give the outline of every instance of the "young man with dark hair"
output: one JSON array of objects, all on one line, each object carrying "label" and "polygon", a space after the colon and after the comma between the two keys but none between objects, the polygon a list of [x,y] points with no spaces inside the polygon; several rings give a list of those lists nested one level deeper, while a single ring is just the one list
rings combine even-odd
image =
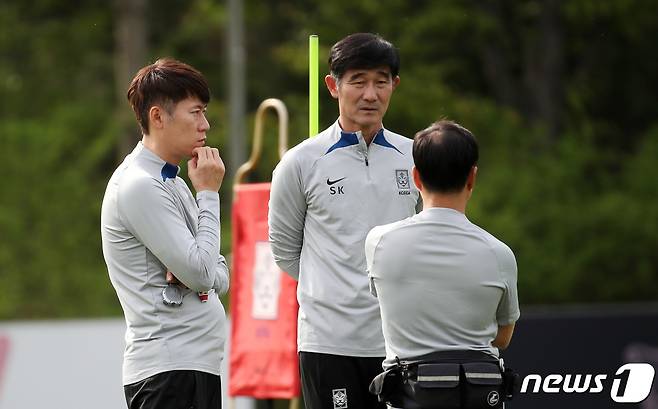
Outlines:
[{"label": "young man with dark hair", "polygon": [[330,73],[324,79],[331,96],[338,100],[339,116],[336,122],[318,135],[301,143],[286,154],[274,171],[269,206],[269,234],[273,255],[280,268],[299,281],[297,294],[300,307],[298,321],[298,347],[304,400],[308,409],[363,408],[383,407],[368,391],[369,382],[380,370],[385,353],[379,310],[376,299],[369,294],[363,247],[366,234],[375,225],[399,220],[414,214],[419,203],[419,194],[410,177],[412,165],[411,140],[384,128],[382,121],[394,89],[399,83],[399,56],[393,45],[378,35],[359,33],[347,36],[332,47],[329,58]]},{"label": "young man with dark hair", "polygon": [[[129,408],[221,408],[221,385],[219,375],[225,337],[225,311],[217,296],[227,291],[229,282],[227,265],[220,251],[219,189],[224,175],[224,166],[217,149],[205,146],[207,132],[210,126],[206,118],[206,108],[211,96],[204,76],[191,66],[172,59],[162,59],[141,69],[132,80],[127,95],[143,133],[142,140],[115,171],[108,183],[101,210],[101,230],[103,251],[110,278],[123,309],[127,326],[123,370],[124,391]],[[197,193],[195,199],[184,181],[178,175],[180,162],[188,157],[188,175]]]},{"label": "young man with dark hair", "polygon": [[[476,180],[478,156],[478,145],[472,133],[452,121],[439,121],[416,134],[413,144],[414,169],[413,178],[420,191],[423,201],[423,211],[407,219],[372,229],[365,242],[365,252],[374,294],[379,298],[386,348],[385,370],[394,367],[398,359],[404,360],[436,353],[464,353],[490,361],[498,357],[499,350],[507,347],[511,339],[515,322],[520,316],[517,291],[517,268],[514,255],[508,246],[468,220],[464,214]],[[469,407],[499,407],[503,397],[492,394],[492,401]],[[490,380],[501,374],[488,374]]]}]

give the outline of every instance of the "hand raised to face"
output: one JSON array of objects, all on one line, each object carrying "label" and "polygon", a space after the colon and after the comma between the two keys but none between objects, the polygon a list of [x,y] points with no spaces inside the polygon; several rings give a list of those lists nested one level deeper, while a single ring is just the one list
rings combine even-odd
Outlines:
[{"label": "hand raised to face", "polygon": [[217,192],[221,186],[225,172],[225,166],[219,154],[218,149],[205,146],[195,148],[192,153],[192,157],[188,162],[188,175],[194,187],[197,192],[208,190]]}]

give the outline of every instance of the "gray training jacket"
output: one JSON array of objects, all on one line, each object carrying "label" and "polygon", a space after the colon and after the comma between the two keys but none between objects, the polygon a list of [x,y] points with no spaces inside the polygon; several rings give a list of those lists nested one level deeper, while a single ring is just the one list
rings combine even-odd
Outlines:
[{"label": "gray training jacket", "polygon": [[[102,205],[101,228],[103,251],[110,278],[123,309],[127,326],[123,370],[123,385],[130,384],[162,372],[174,370],[195,370],[219,375],[226,333],[225,311],[217,296],[211,293],[207,302],[202,303],[196,292],[212,290],[219,294],[226,293],[229,285],[228,268],[219,248],[219,197],[217,192],[203,191],[198,193],[195,200],[183,179],[176,176],[179,168],[164,161],[140,142],[134,150],[115,171],[108,184]],[[161,292],[166,286],[166,270],[172,271],[189,289],[183,289],[183,304],[177,308],[164,305]]]},{"label": "gray training jacket", "polygon": [[384,129],[380,130],[368,147],[360,133],[343,133],[337,120],[333,125],[315,137],[301,143],[289,151],[274,170],[269,207],[269,237],[274,258],[278,266],[298,281],[297,297],[300,307],[298,319],[298,350],[349,356],[376,357],[385,355],[378,300],[370,294],[364,250],[364,243],[367,233],[375,226],[400,220],[415,214],[420,207],[420,197],[411,177],[412,162],[412,140]]}]

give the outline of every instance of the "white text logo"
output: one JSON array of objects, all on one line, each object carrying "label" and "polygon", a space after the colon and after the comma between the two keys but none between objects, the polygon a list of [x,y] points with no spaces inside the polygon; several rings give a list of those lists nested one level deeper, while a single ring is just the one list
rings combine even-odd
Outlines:
[{"label": "white text logo", "polygon": [[[604,374],[550,374],[544,377],[537,374],[530,374],[524,378],[521,389],[521,393],[537,393],[541,390],[545,393],[600,393],[604,391],[608,375]],[[621,403],[637,403],[646,399],[650,392],[655,373],[653,366],[647,363],[628,363],[619,368],[612,379],[612,385],[610,389],[610,396],[613,401]]]}]

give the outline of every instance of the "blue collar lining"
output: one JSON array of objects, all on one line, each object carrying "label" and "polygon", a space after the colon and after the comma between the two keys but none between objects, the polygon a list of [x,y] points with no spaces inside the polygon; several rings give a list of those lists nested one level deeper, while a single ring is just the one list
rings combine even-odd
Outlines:
[{"label": "blue collar lining", "polygon": [[356,133],[349,133],[341,131],[341,136],[338,142],[331,146],[325,154],[325,155],[337,149],[346,147],[354,145],[358,145],[359,141]]},{"label": "blue collar lining", "polygon": [[378,132],[373,140],[373,143],[384,147],[393,149],[402,154],[402,152],[384,138],[384,130],[382,129],[381,128],[379,132]]},{"label": "blue collar lining", "polygon": [[[341,135],[339,141],[330,147],[325,154],[325,155],[337,149],[359,144],[358,137],[356,133],[346,132],[341,131]],[[373,143],[379,145],[383,147],[392,149],[396,150],[400,154],[404,155],[401,151],[385,139],[383,128],[378,131],[373,140]]]},{"label": "blue collar lining", "polygon": [[171,163],[165,163],[162,168],[161,171],[161,175],[163,179],[163,183],[167,178],[174,179],[176,178],[179,169],[178,166],[170,164]]}]

